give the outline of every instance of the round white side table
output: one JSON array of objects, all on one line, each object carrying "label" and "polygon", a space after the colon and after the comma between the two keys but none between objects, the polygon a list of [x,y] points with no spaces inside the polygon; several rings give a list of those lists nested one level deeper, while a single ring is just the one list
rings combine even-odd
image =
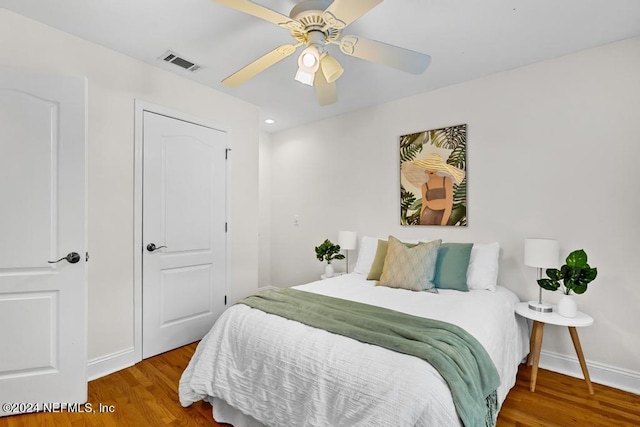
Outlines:
[{"label": "round white side table", "polygon": [[589,326],[593,324],[593,317],[579,311],[574,319],[561,316],[556,312],[557,308],[554,305],[553,312],[547,313],[542,313],[529,309],[527,301],[516,304],[515,311],[518,315],[533,321],[533,326],[530,339],[530,350],[527,360],[527,366],[532,366],[530,387],[530,391],[534,392],[536,383],[544,326],[547,324],[568,327],[577,356],[590,394],[594,394],[593,387],[588,372],[586,364],[576,328]]}]

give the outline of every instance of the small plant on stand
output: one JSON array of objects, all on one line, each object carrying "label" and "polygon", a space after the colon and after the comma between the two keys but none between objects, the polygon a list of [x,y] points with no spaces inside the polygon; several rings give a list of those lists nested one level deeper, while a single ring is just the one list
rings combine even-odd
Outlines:
[{"label": "small plant on stand", "polygon": [[323,243],[316,247],[315,248],[316,256],[318,260],[322,262],[326,261],[328,263],[325,267],[325,277],[332,277],[334,273],[334,269],[331,263],[334,259],[341,260],[346,257],[340,253],[340,246],[332,243],[329,239],[325,239]]},{"label": "small plant on stand", "polygon": [[566,317],[576,317],[577,305],[571,296],[571,292],[578,294],[583,294],[587,289],[587,285],[595,279],[597,275],[597,268],[592,268],[587,262],[587,255],[585,251],[581,249],[571,252],[566,259],[566,264],[559,269],[546,269],[547,278],[538,280],[537,283],[544,289],[551,291],[562,290],[563,296],[558,305],[558,313]]}]

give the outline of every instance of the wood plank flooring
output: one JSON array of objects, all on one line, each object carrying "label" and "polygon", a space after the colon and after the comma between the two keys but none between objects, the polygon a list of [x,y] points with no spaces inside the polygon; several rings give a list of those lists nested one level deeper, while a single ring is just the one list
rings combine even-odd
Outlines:
[{"label": "wood plank flooring", "polygon": [[640,396],[602,385],[593,383],[594,395],[590,395],[584,380],[541,369],[539,369],[535,392],[529,392],[531,368],[522,364],[519,368],[516,384],[511,390],[502,406],[498,420],[497,427],[543,427],[592,426],[597,427],[640,426]]},{"label": "wood plank flooring", "polygon": [[[95,413],[47,413],[29,414],[0,418],[0,426],[17,427],[46,426],[130,426],[134,427],[153,426],[222,426],[212,419],[211,408],[207,403],[199,402],[187,408],[183,408],[178,401],[177,386],[181,374],[195,350],[195,343],[146,360],[132,367],[89,383],[89,401]],[[499,415],[498,427],[522,427],[585,426],[605,427],[620,426],[640,426],[640,396],[594,383],[595,394],[591,397],[583,380],[539,369],[536,391],[532,393],[528,390],[531,368],[521,365],[516,384],[509,394]],[[98,412],[99,404],[113,406],[114,413]]]}]

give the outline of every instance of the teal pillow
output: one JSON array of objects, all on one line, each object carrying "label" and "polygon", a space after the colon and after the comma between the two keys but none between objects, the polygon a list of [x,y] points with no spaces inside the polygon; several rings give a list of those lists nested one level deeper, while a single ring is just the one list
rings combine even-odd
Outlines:
[{"label": "teal pillow", "polygon": [[442,243],[438,251],[434,280],[435,287],[442,289],[450,289],[468,292],[467,277],[467,272],[473,243]]}]

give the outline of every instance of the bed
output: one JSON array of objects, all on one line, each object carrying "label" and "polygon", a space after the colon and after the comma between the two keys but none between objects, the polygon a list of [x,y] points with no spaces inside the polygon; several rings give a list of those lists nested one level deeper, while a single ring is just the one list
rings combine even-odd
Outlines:
[{"label": "bed", "polygon": [[[183,407],[202,399],[212,404],[215,420],[236,426],[452,426],[461,425],[448,385],[432,365],[418,358],[354,340],[237,303],[225,311],[199,345],[180,382],[179,395]],[[439,293],[421,292],[379,286],[356,268],[353,273],[294,287],[298,290],[381,307],[415,316],[440,320],[462,327],[481,343],[498,371],[500,382],[497,392],[498,406],[502,404],[510,388],[514,385],[518,366],[528,351],[528,333],[526,323],[514,314],[514,306],[518,301],[517,295],[502,286],[496,286],[491,290],[471,290],[467,292],[440,288]],[[358,262],[366,256],[363,246]]]}]

